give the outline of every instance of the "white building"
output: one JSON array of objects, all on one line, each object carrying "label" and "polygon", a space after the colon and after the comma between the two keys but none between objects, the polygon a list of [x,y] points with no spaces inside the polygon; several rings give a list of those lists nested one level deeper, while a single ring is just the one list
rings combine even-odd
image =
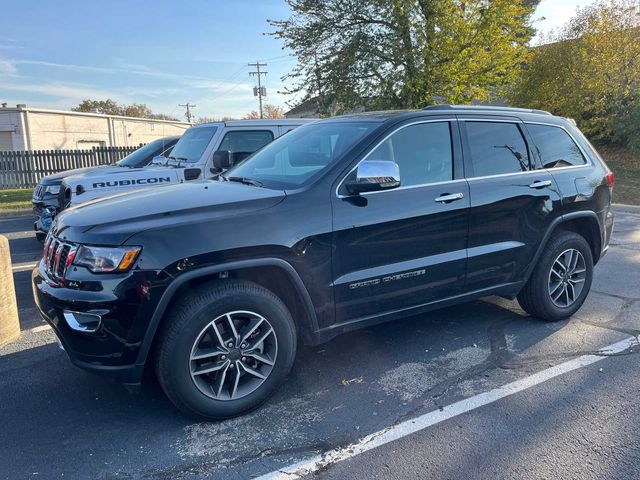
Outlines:
[{"label": "white building", "polygon": [[0,151],[83,149],[89,149],[93,147],[126,146],[135,146],[165,136],[182,134],[191,124],[184,122],[117,116],[89,113],[31,108],[20,104],[15,107],[0,107]]}]

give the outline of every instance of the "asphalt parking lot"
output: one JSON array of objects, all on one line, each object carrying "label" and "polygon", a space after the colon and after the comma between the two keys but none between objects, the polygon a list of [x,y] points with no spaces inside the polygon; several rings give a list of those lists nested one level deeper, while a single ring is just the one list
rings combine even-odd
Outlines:
[{"label": "asphalt parking lot", "polygon": [[251,478],[269,474],[269,478],[395,478],[637,478],[640,465],[640,440],[636,420],[640,414],[640,365],[637,341],[640,330],[640,215],[618,213],[611,250],[597,267],[591,294],[577,315],[566,321],[550,324],[526,316],[514,302],[493,298],[347,334],[319,347],[302,347],[287,384],[261,408],[238,419],[206,424],[183,416],[170,404],[151,377],[139,395],[128,394],[121,386],[73,367],[37,315],[31,299],[30,270],[40,253],[28,217],[0,218],[0,232],[10,238],[23,337],[18,342],[0,349],[0,478],[95,478],[100,479]]}]

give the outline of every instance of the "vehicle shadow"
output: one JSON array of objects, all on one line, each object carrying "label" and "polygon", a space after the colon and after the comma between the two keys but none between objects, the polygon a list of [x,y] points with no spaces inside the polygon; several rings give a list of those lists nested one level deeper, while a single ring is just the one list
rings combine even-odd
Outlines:
[{"label": "vehicle shadow", "polygon": [[[119,385],[76,368],[56,345],[50,344],[0,356],[0,390],[2,394],[0,445],[0,462],[10,465],[9,475],[16,477],[30,475],[32,471],[48,472],[52,476],[64,473],[67,479],[131,474],[141,470],[141,454],[150,476],[166,472],[177,477],[182,470],[210,476],[226,467],[252,469],[252,458],[261,458],[260,468],[285,456],[315,452],[352,441],[424,409],[433,409],[454,386],[494,370],[504,369],[515,353],[509,347],[514,343],[505,334],[505,328],[524,332],[519,341],[520,349],[532,345],[563,329],[568,322],[548,324],[527,317],[511,304],[503,306],[491,301],[478,301],[345,334],[323,345],[299,348],[295,366],[286,383],[260,408],[241,417],[219,422],[200,422],[178,412],[168,401],[155,381],[147,381],[139,395],[129,394]],[[61,447],[83,461],[60,460],[58,453]],[[31,446],[35,437],[39,448]]]}]

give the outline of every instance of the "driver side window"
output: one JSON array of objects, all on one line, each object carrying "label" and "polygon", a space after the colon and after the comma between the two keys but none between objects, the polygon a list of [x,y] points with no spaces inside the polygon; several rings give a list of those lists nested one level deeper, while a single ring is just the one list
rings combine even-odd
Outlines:
[{"label": "driver side window", "polygon": [[394,133],[368,155],[366,160],[381,160],[394,161],[399,167],[402,187],[419,185],[453,180],[453,157],[450,125],[447,121],[415,124],[402,128]]},{"label": "driver side window", "polygon": [[273,140],[273,133],[268,130],[245,130],[241,131],[230,131],[226,133],[222,140],[218,149],[231,152],[231,164],[232,166],[238,163]]}]

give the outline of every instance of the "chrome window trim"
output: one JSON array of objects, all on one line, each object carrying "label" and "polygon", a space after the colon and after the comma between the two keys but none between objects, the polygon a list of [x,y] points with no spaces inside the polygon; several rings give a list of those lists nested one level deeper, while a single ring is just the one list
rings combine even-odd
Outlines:
[{"label": "chrome window trim", "polygon": [[547,171],[544,169],[539,169],[537,170],[531,170],[516,172],[489,175],[474,177],[464,178],[470,182],[476,180],[481,180],[493,178],[496,178],[512,176],[516,176],[532,174],[539,174]]},{"label": "chrome window trim", "polygon": [[478,180],[491,178],[511,176],[544,172],[550,172],[579,168],[587,168],[593,166],[591,158],[567,128],[561,125],[546,122],[526,121],[515,117],[511,120],[487,118],[457,118],[424,120],[413,122],[402,126],[387,135],[379,142],[350,170],[344,176],[335,189],[336,197],[340,199],[348,198],[352,198],[352,195],[340,195],[338,191],[348,176],[355,171],[360,163],[392,135],[403,128],[414,125],[423,123],[446,122],[452,123],[456,122],[477,121],[497,123],[519,123],[525,125],[530,124],[541,125],[559,128],[565,131],[576,145],[586,160],[586,164],[554,168],[543,168],[539,169],[484,176],[472,177],[465,177],[461,179],[453,179],[449,181],[435,182],[396,188],[388,190],[384,190],[373,192],[366,192],[359,195],[364,196],[395,191],[428,186]]},{"label": "chrome window trim", "polygon": [[[358,167],[362,161],[366,160],[369,155],[377,149],[380,145],[397,132],[407,127],[428,123],[443,123],[445,122],[450,124],[458,120],[454,118],[440,118],[438,119],[431,119],[421,120],[405,124],[392,131],[370,149],[364,157],[359,160],[355,166],[346,173],[338,184],[335,190],[336,197],[340,199],[347,198],[351,198],[355,195],[343,195],[339,194],[339,189],[345,181],[347,177],[353,173]],[[424,183],[426,184],[412,185],[404,187],[402,186],[387,190],[383,190],[374,192],[365,192],[360,194],[359,196],[364,196],[374,194],[407,189],[461,181],[465,179],[452,179],[447,181]],[[452,147],[452,155],[451,159],[452,163],[452,173],[453,171],[454,158],[453,154],[454,152]],[[453,133],[450,126],[450,136],[453,141]],[[402,183],[402,173],[400,179]]]},{"label": "chrome window trim", "polygon": [[[367,196],[375,194],[386,193],[393,191],[406,190],[424,187],[427,186],[434,186],[448,184],[454,184],[467,181],[465,179],[453,179],[455,180],[437,182],[415,185],[394,188],[387,190],[383,190],[368,192],[364,192],[359,195],[362,196]],[[341,198],[352,198],[349,196],[342,196]]]}]

